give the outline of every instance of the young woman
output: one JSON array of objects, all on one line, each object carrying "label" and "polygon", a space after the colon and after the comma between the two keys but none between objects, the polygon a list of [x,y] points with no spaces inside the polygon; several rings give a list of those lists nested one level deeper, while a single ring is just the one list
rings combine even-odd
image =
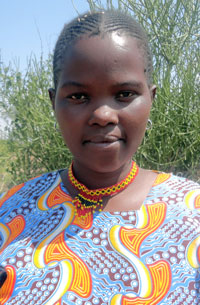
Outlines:
[{"label": "young woman", "polygon": [[50,97],[58,124],[64,140],[73,155],[73,162],[70,168],[42,175],[12,189],[2,198],[0,205],[0,263],[2,267],[2,287],[0,291],[0,304],[44,304],[48,305],[81,304],[109,304],[114,305],[137,304],[198,304],[200,276],[200,219],[198,214],[200,193],[199,184],[168,174],[141,169],[132,159],[143,139],[156,89],[152,82],[152,61],[145,33],[133,18],[117,11],[104,11],[81,16],[65,26],[58,39],[54,54],[54,88],[49,90]]}]

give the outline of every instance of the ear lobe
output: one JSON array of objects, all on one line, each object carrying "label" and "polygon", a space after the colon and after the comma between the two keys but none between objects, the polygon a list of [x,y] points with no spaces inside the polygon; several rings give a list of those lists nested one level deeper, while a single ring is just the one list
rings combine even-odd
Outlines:
[{"label": "ear lobe", "polygon": [[156,91],[157,90],[156,85],[152,85],[150,88],[150,90],[152,101],[155,99]]},{"label": "ear lobe", "polygon": [[50,101],[51,99],[52,105],[53,110],[55,110],[55,92],[56,94],[55,90],[56,89],[50,88],[48,90]]}]

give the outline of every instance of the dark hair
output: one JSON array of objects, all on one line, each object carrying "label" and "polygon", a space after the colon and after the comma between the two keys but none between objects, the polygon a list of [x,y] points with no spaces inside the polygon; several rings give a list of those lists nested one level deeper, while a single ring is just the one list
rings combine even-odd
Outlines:
[{"label": "dark hair", "polygon": [[85,36],[91,37],[92,36],[96,36],[105,35],[106,33],[117,32],[128,35],[132,37],[137,38],[139,43],[138,45],[144,53],[145,65],[146,65],[145,70],[147,78],[148,83],[152,85],[152,58],[150,50],[148,44],[148,40],[145,32],[139,23],[131,16],[117,10],[107,10],[109,11],[89,12],[78,17],[73,20],[68,24],[65,25],[59,36],[55,47],[53,59],[53,69],[54,85],[56,90],[62,66],[64,61],[67,48],[78,40]]}]

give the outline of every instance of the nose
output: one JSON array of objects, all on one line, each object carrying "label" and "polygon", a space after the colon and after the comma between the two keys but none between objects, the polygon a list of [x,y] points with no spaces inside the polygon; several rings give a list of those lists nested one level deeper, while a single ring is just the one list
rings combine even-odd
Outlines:
[{"label": "nose", "polygon": [[95,125],[105,126],[109,124],[113,124],[114,125],[118,124],[119,121],[118,114],[117,110],[106,104],[100,105],[94,109],[92,111],[91,115],[89,119],[89,124],[90,126]]}]

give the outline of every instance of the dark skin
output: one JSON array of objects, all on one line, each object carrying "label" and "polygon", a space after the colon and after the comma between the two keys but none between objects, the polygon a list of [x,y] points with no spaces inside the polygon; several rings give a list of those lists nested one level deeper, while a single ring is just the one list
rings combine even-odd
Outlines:
[{"label": "dark skin", "polygon": [[[131,37],[121,36],[113,33],[107,35],[102,38],[98,36],[89,38],[82,38],[68,49],[56,90],[50,89],[49,93],[52,104],[64,141],[71,151],[74,158],[74,172],[77,179],[91,189],[104,187],[112,185],[124,179],[130,170],[132,156],[137,150],[142,141],[155,93],[156,87],[148,84],[145,69],[145,62],[141,50],[138,46],[137,40]],[[104,211],[135,210],[139,209],[147,195],[157,175],[151,171],[140,169],[136,179],[126,189],[112,197],[104,199]],[[77,194],[77,190],[68,182],[67,171],[62,171],[61,176],[73,199]]]}]

